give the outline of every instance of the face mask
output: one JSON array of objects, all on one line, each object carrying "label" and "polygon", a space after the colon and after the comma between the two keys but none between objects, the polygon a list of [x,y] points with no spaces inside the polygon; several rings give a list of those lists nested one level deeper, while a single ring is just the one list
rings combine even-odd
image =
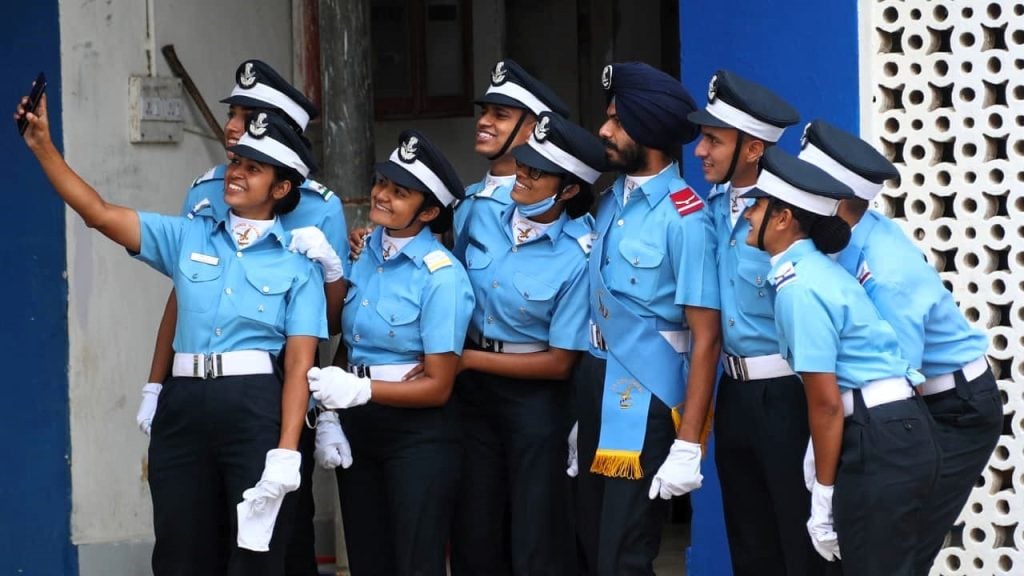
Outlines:
[{"label": "face mask", "polygon": [[537,202],[529,204],[525,204],[517,203],[517,207],[520,215],[527,218],[532,218],[543,214],[549,210],[556,204],[556,194]]}]

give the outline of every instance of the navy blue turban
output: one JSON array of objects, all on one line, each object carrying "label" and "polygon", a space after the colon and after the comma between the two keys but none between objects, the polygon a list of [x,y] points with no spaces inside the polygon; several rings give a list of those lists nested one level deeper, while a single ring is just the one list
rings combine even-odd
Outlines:
[{"label": "navy blue turban", "polygon": [[697,109],[694,100],[678,80],[642,62],[632,62],[607,65],[602,74],[602,85],[610,102],[614,98],[617,114],[625,130],[632,139],[644,146],[664,151],[670,150],[694,140],[699,134],[699,127],[688,120],[687,116]]}]

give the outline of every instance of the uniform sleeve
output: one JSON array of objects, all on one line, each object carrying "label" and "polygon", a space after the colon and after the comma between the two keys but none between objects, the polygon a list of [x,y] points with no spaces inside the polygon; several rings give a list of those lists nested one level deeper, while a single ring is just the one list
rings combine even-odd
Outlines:
[{"label": "uniform sleeve", "polygon": [[424,354],[439,354],[451,352],[461,355],[475,302],[473,292],[467,275],[461,265],[454,265],[437,270],[431,276],[431,281],[426,284],[421,302],[421,313],[420,328]]},{"label": "uniform sleeve", "polygon": [[672,260],[676,282],[675,305],[688,306],[721,309],[716,262],[714,251],[714,233],[707,209],[683,217],[669,227],[669,254]]},{"label": "uniform sleeve", "polygon": [[587,271],[586,261],[582,261],[582,265],[577,266],[574,277],[563,292],[557,296],[549,331],[549,346],[569,350],[587,350],[589,346],[589,277]]},{"label": "uniform sleeve", "polygon": [[776,295],[775,304],[776,323],[779,330],[779,337],[790,350],[792,368],[797,372],[817,372],[836,373],[839,345],[839,333],[827,308],[821,300],[806,286],[798,284],[790,284],[782,288]]},{"label": "uniform sleeve", "polygon": [[[879,313],[880,317],[889,323],[897,333],[899,347],[904,357],[914,369],[921,369],[925,338],[924,328],[933,302],[925,293],[930,291],[909,289],[900,282],[892,282],[873,276],[871,281],[865,285],[866,291]],[[925,276],[920,279],[923,284],[928,284],[931,277]]]},{"label": "uniform sleeve", "polygon": [[322,339],[328,338],[326,315],[326,301],[323,286],[323,278],[320,266],[311,263],[308,267],[308,274],[296,281],[290,290],[285,317],[285,336],[312,336]]},{"label": "uniform sleeve", "polygon": [[186,227],[190,225],[201,226],[201,222],[194,222],[184,218],[147,212],[138,212],[141,236],[139,253],[135,257],[144,262],[166,276],[171,276],[180,254]]},{"label": "uniform sleeve", "polygon": [[347,236],[347,225],[343,206],[338,196],[335,194],[327,201],[328,207],[322,223],[319,227],[337,253],[341,260],[347,278],[351,270],[351,265],[349,261],[350,249]]}]

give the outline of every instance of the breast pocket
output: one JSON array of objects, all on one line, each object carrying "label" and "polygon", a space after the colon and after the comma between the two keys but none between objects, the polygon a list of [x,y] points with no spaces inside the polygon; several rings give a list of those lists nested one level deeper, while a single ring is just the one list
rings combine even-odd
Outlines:
[{"label": "breast pocket", "polygon": [[521,272],[516,272],[513,276],[513,286],[519,298],[511,304],[519,307],[511,317],[517,319],[520,325],[526,325],[536,323],[549,323],[552,308],[557,288],[550,285],[536,278]]},{"label": "breast pocket", "polygon": [[266,324],[278,325],[283,324],[284,316],[287,305],[286,301],[287,293],[295,281],[295,277],[276,274],[269,274],[263,270],[246,271],[246,277],[248,288],[241,298],[235,300],[237,310],[239,315],[248,319]]},{"label": "breast pocket", "polygon": [[219,293],[221,285],[220,280],[223,265],[220,261],[215,265],[203,262],[192,260],[189,255],[183,255],[179,261],[179,269],[182,279],[180,283],[176,285],[176,295],[178,306],[183,310],[202,313],[206,312],[216,305],[220,297]]},{"label": "breast pocket", "polygon": [[620,256],[624,259],[627,265],[623,270],[625,278],[618,278],[615,284],[621,291],[643,301],[650,301],[656,292],[660,275],[660,268],[665,256],[664,250],[644,243],[630,240],[623,240],[619,245]]},{"label": "breast pocket", "polygon": [[422,339],[419,333],[419,321],[420,310],[419,305],[411,301],[392,299],[384,299],[377,304],[376,311],[382,322],[383,333],[375,337],[383,337],[384,341],[373,344],[377,347],[403,352],[422,350]]},{"label": "breast pocket", "polygon": [[736,289],[741,308],[744,312],[756,316],[773,318],[774,314],[771,289],[767,281],[767,274],[770,268],[770,262],[756,259],[739,259],[737,273],[738,277]]},{"label": "breast pocket", "polygon": [[470,243],[467,247],[465,255],[465,264],[467,269],[472,270],[479,270],[484,269],[490,266],[492,259],[485,251],[477,247],[474,243]]}]

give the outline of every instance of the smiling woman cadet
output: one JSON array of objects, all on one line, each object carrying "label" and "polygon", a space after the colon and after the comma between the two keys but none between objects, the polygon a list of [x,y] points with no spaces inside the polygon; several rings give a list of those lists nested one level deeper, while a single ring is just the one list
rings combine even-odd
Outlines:
[{"label": "smiling woman cadet", "polygon": [[580,352],[589,347],[587,256],[590,249],[592,221],[587,213],[593,200],[591,187],[605,164],[604,147],[595,136],[555,114],[542,112],[527,144],[512,149],[517,165],[515,185],[511,189],[511,206],[490,202],[477,204],[461,234],[466,246],[464,259],[477,301],[469,331],[472,345],[462,357],[456,393],[463,429],[464,462],[452,539],[452,572],[457,576],[483,574],[568,574],[574,571],[575,548],[570,519],[568,480],[565,475],[565,439],[571,420],[568,378]]},{"label": "smiling woman cadet", "polygon": [[931,418],[910,385],[924,380],[902,356],[894,329],[883,320],[856,279],[825,255],[844,249],[850,238],[850,227],[835,215],[840,201],[854,196],[851,189],[817,168],[774,147],[765,151],[756,187],[741,196],[758,200],[742,214],[751,225],[745,242],[769,253],[773,267],[768,275],[775,290],[775,318],[781,354],[803,380],[816,467],[808,531],[815,549],[828,561],[840,559],[844,576],[912,576],[925,499],[937,477],[938,453],[931,429]]},{"label": "smiling woman cadet", "polygon": [[[446,549],[461,452],[453,409],[448,403],[475,300],[463,266],[433,237],[452,226],[452,203],[464,190],[451,164],[422,134],[406,130],[388,161],[377,164],[368,219],[378,226],[368,239],[363,253],[351,268],[349,293],[341,315],[348,370],[337,367],[347,364],[342,349],[332,368],[310,370],[309,385],[314,397],[330,409],[342,409],[339,414],[351,444],[353,465],[337,472],[351,573],[355,576],[444,575]],[[415,379],[401,381],[422,359],[424,373]]]},{"label": "smiling woman cadet", "polygon": [[[312,365],[317,341],[327,335],[323,281],[319,265],[288,250],[289,236],[280,225],[278,215],[290,211],[298,201],[298,187],[313,166],[307,147],[282,119],[264,111],[253,118],[247,132],[231,150],[235,155],[225,175],[224,201],[232,210],[222,219],[199,208],[191,218],[144,213],[108,203],[67,165],[50,140],[45,99],[36,115],[27,114],[30,126],[24,138],[59,195],[85,222],[174,280],[179,306],[172,377],[166,382],[153,422],[149,456],[149,479],[153,502],[155,543],[152,562],[154,575],[282,574],[292,498],[285,495],[299,487],[301,456],[296,450],[307,401],[305,374]],[[243,247],[232,232],[233,224],[244,219],[260,232],[259,239]],[[288,343],[283,377],[276,371],[274,357]],[[20,105],[15,116],[25,115]]]}]

